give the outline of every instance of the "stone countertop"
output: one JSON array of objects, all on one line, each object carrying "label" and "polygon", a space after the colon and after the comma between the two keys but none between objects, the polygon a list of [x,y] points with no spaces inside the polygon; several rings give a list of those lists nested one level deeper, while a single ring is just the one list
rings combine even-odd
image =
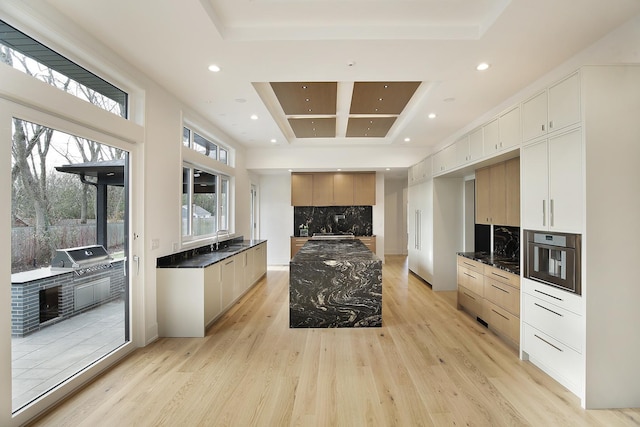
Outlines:
[{"label": "stone countertop", "polygon": [[457,255],[477,261],[500,269],[519,276],[520,274],[520,259],[508,258],[492,252],[458,252]]},{"label": "stone countertop", "polygon": [[204,249],[195,249],[191,252],[188,251],[173,255],[166,256],[158,259],[157,268],[205,268],[223,260],[234,256],[242,252],[267,241],[265,240],[243,240],[241,241],[234,241],[227,246],[223,247],[217,250]]},{"label": "stone countertop", "polygon": [[333,261],[337,262],[348,261],[378,261],[379,259],[366,245],[357,239],[331,240],[315,240],[311,239],[304,244],[291,261],[292,262],[320,262]]}]

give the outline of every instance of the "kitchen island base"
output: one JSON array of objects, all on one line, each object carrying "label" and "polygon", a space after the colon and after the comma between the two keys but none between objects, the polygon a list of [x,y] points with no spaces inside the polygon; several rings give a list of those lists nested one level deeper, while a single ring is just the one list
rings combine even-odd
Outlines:
[{"label": "kitchen island base", "polygon": [[321,241],[309,240],[290,262],[290,328],[332,328],[355,327],[382,327],[382,262],[364,244],[357,240]]}]

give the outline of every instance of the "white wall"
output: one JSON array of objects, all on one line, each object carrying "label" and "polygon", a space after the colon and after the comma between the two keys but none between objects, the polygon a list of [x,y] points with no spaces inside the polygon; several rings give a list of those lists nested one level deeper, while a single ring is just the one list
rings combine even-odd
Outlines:
[{"label": "white wall", "polygon": [[291,203],[291,185],[290,174],[284,174],[261,175],[259,183],[260,187],[260,239],[268,239],[267,265],[288,265],[290,258],[290,238],[293,233],[294,212]]}]

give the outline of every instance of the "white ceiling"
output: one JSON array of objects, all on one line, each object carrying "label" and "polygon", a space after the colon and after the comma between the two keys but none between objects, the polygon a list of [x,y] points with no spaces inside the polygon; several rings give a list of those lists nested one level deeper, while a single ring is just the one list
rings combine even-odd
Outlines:
[{"label": "white ceiling", "polygon": [[[339,144],[380,145],[406,144],[404,138],[411,138],[410,144],[434,146],[616,27],[640,12],[640,0],[257,0],[45,0],[201,114],[238,142],[248,147],[269,147],[273,145],[298,147]],[[280,81],[328,81],[343,82],[366,81],[424,81],[386,138],[296,139],[284,126],[278,110],[279,106],[267,83]],[[492,65],[488,71],[478,72],[474,67],[484,60]],[[218,64],[222,70],[216,74],[207,70],[209,64]],[[437,118],[429,121],[427,114],[437,113]],[[259,120],[250,120],[254,113]]]}]

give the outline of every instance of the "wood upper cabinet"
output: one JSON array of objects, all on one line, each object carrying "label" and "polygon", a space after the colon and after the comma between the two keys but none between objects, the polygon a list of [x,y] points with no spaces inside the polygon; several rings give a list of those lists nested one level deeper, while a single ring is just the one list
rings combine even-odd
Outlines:
[{"label": "wood upper cabinet", "polygon": [[519,208],[520,199],[519,184],[519,158],[500,163],[476,170],[476,224],[489,224],[513,226],[519,226],[519,219],[520,215]]},{"label": "wood upper cabinet", "polygon": [[362,206],[372,206],[376,204],[376,177],[375,173],[360,173],[356,174],[353,174],[354,180],[354,196],[353,205]]},{"label": "wood upper cabinet", "polygon": [[313,175],[313,187],[312,206],[333,206],[333,201],[334,190],[333,187],[333,174],[327,173],[319,173]]},{"label": "wood upper cabinet", "polygon": [[354,175],[347,173],[335,173],[333,176],[333,201],[332,205],[340,206],[347,205],[354,205]]},{"label": "wood upper cabinet", "polygon": [[291,175],[291,206],[312,206],[313,204],[312,200],[313,184],[313,174],[307,173],[296,173]]},{"label": "wood upper cabinet", "polygon": [[376,190],[375,173],[371,172],[359,173],[322,173],[291,173],[291,205],[296,206],[351,206],[356,205],[360,206],[375,205],[375,196]]},{"label": "wood upper cabinet", "polygon": [[506,181],[506,225],[515,226],[520,226],[520,157],[509,160],[505,163]]}]

